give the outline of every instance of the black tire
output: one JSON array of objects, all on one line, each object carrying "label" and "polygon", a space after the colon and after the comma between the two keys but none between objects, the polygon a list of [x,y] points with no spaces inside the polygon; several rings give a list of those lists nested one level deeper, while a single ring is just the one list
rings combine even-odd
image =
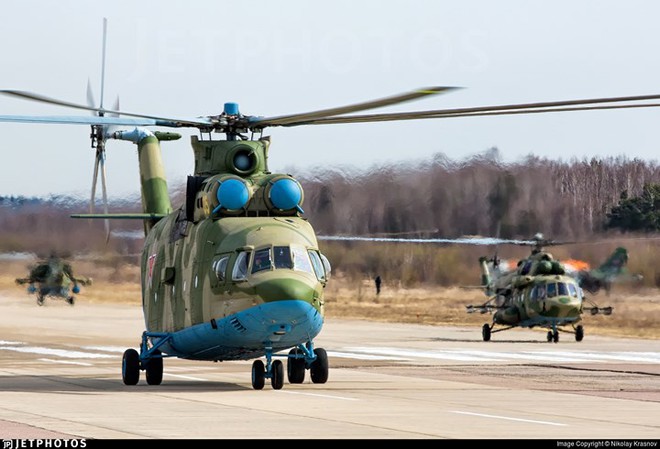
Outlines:
[{"label": "black tire", "polygon": [[271,384],[273,389],[278,390],[283,388],[284,382],[284,369],[283,364],[281,360],[274,360],[271,366],[272,371]]},{"label": "black tire", "polygon": [[252,365],[252,385],[255,390],[260,390],[264,388],[265,382],[265,370],[264,363],[260,360],[255,360]]},{"label": "black tire", "polygon": [[122,380],[125,385],[135,385],[139,382],[140,368],[140,360],[138,352],[134,349],[128,349],[123,353],[122,366]]},{"label": "black tire", "polygon": [[581,342],[583,340],[584,336],[584,329],[582,325],[578,325],[576,328],[575,335],[575,339],[577,342]]},{"label": "black tire", "polygon": [[287,361],[287,376],[289,383],[294,384],[300,384],[304,382],[305,374],[305,358],[295,358],[291,356],[299,355],[302,353],[298,348],[294,348],[290,350],[289,355],[290,356]]},{"label": "black tire", "polygon": [[163,359],[159,350],[155,350],[151,359],[147,360],[145,364],[146,380],[149,385],[159,385],[162,383],[163,373]]},{"label": "black tire", "polygon": [[66,300],[69,305],[73,306],[75,303],[75,298],[72,296],[71,296],[66,299],[68,300]]},{"label": "black tire", "polygon": [[552,331],[548,331],[547,336],[547,340],[548,342],[552,342],[553,338],[553,334]]},{"label": "black tire", "polygon": [[553,333],[553,340],[556,344],[559,340],[559,333],[556,329]]},{"label": "black tire", "polygon": [[329,365],[328,361],[327,352],[322,348],[315,348],[314,351],[316,358],[310,367],[310,371],[311,379],[313,383],[318,383],[323,384],[327,382],[329,374]]},{"label": "black tire", "polygon": [[43,306],[45,301],[45,299],[43,295],[38,295],[36,300],[38,305],[41,306]]},{"label": "black tire", "polygon": [[482,328],[482,337],[484,342],[490,341],[491,335],[491,328],[489,324],[484,324]]}]

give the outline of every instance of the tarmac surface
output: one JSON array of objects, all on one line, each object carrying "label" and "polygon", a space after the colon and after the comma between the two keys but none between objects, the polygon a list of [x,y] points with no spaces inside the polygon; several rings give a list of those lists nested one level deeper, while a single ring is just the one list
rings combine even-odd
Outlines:
[{"label": "tarmac surface", "polygon": [[262,391],[251,388],[251,361],[211,363],[166,358],[163,385],[148,386],[142,373],[138,386],[125,386],[121,380],[121,359],[124,349],[138,346],[144,324],[139,306],[86,303],[81,297],[74,307],[52,299],[40,308],[30,296],[0,294],[0,438],[173,439],[631,439],[656,440],[660,438],[660,341],[593,336],[586,325],[584,341],[577,343],[571,334],[561,334],[559,343],[547,343],[545,331],[516,329],[494,334],[490,342],[481,341],[481,328],[442,327],[328,319],[315,344],[328,350],[330,373],[327,384],[312,384],[307,371],[304,384],[285,384],[282,390],[272,390],[269,380]]}]

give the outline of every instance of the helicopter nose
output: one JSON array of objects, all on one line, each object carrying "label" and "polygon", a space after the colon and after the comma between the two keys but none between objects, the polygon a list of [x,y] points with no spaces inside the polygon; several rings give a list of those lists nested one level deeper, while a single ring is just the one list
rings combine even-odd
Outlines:
[{"label": "helicopter nose", "polygon": [[560,296],[552,299],[546,299],[546,309],[549,313],[552,316],[564,318],[578,317],[580,314],[580,301],[576,298],[565,296]]},{"label": "helicopter nose", "polygon": [[257,294],[266,302],[286,300],[302,300],[307,302],[311,302],[317,297],[316,284],[304,279],[280,278],[272,278],[263,281],[255,286]]}]

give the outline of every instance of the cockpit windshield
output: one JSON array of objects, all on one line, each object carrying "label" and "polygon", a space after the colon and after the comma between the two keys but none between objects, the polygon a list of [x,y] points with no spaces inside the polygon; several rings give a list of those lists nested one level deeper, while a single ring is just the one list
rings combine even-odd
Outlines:
[{"label": "cockpit windshield", "polygon": [[[251,267],[249,273],[253,274],[274,269],[290,269],[313,274],[319,281],[325,281],[329,276],[329,263],[325,257],[316,250],[294,245],[295,246],[276,246],[254,250],[254,255],[249,251],[242,251],[238,254],[232,270],[232,281],[247,280],[248,266]],[[219,260],[212,266],[220,281],[226,265],[221,265]],[[252,262],[250,266],[249,262],[252,255]]]},{"label": "cockpit windshield", "polygon": [[578,293],[576,285],[572,283],[556,282],[550,282],[546,284],[546,289],[547,297],[550,298],[558,296],[567,296],[578,297]]},{"label": "cockpit windshield", "polygon": [[289,246],[274,246],[273,249],[274,261],[274,265],[276,269],[283,268],[293,268],[293,263]]}]

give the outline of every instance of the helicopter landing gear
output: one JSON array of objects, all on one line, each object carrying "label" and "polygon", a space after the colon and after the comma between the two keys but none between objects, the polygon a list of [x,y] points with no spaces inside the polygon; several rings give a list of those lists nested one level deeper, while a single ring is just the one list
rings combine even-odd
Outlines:
[{"label": "helicopter landing gear", "polygon": [[482,333],[483,341],[490,341],[491,335],[491,326],[487,323],[483,325],[482,329]]},{"label": "helicopter landing gear", "polygon": [[[163,333],[151,333],[144,332],[142,336],[142,341],[140,347],[140,352],[131,348],[126,350],[123,355],[122,362],[122,380],[125,385],[136,385],[139,381],[140,373],[141,369],[145,371],[147,384],[152,385],[161,385],[163,376],[163,354],[158,348],[167,342],[172,338],[171,334]],[[157,337],[160,339],[150,347],[148,337]]]},{"label": "helicopter landing gear", "polygon": [[326,383],[328,378],[329,372],[329,366],[328,362],[327,353],[324,348],[317,348],[313,350],[316,356],[316,360],[311,364],[310,369],[311,378],[313,383]]},{"label": "helicopter landing gear", "polygon": [[287,363],[287,376],[289,383],[294,384],[299,384],[304,382],[306,366],[305,358],[304,353],[301,349],[294,348],[290,350]]},{"label": "helicopter landing gear", "polygon": [[553,334],[552,331],[548,331],[547,336],[547,340],[548,342],[552,342],[553,338]]},{"label": "helicopter landing gear", "polygon": [[326,350],[322,348],[313,348],[312,342],[309,342],[305,345],[300,345],[289,352],[287,364],[287,375],[290,383],[303,383],[306,369],[310,369],[311,382],[323,384],[327,382],[329,375],[329,364]]},{"label": "helicopter landing gear", "polygon": [[144,368],[146,373],[146,380],[149,385],[159,385],[162,383],[163,373],[163,360],[162,355],[160,350],[156,349],[152,353],[152,357],[142,362]]},{"label": "helicopter landing gear", "polygon": [[583,340],[584,336],[584,329],[582,325],[578,325],[575,329],[575,339],[577,342],[581,342]]},{"label": "helicopter landing gear", "polygon": [[122,380],[125,385],[135,385],[138,383],[140,374],[140,357],[138,353],[135,349],[128,349],[123,353],[122,364]]},{"label": "helicopter landing gear", "polygon": [[273,354],[272,347],[267,347],[265,351],[266,361],[266,367],[261,360],[255,360],[252,365],[252,385],[254,389],[259,390],[264,388],[266,378],[270,378],[271,382],[272,388],[278,390],[282,388],[284,384],[284,370],[283,363],[279,360],[272,361]]},{"label": "helicopter landing gear", "polygon": [[258,390],[264,389],[265,381],[265,368],[263,362],[260,360],[255,360],[252,365],[252,383],[253,389]]},{"label": "helicopter landing gear", "polygon": [[43,306],[45,301],[45,297],[41,294],[38,294],[37,299],[37,305],[39,306]]},{"label": "helicopter landing gear", "polygon": [[[290,384],[300,384],[304,382],[306,369],[310,369],[310,377],[312,382],[321,384],[327,382],[329,375],[329,366],[327,352],[322,348],[313,348],[313,343],[310,341],[305,344],[301,344],[290,350],[287,356],[287,378]],[[272,346],[265,349],[266,363],[260,360],[255,360],[252,365],[252,384],[253,388],[258,390],[263,389],[266,379],[271,379],[271,384],[273,389],[279,389],[283,388],[284,380],[284,364],[279,360],[272,360],[273,356]]]},{"label": "helicopter landing gear", "polygon": [[71,296],[67,298],[66,301],[69,305],[73,306],[75,302],[75,298],[72,296]]},{"label": "helicopter landing gear", "polygon": [[549,342],[553,342],[553,340],[556,344],[559,340],[559,332],[555,325],[553,325],[553,327],[552,331],[548,331],[547,336],[547,341]]}]

